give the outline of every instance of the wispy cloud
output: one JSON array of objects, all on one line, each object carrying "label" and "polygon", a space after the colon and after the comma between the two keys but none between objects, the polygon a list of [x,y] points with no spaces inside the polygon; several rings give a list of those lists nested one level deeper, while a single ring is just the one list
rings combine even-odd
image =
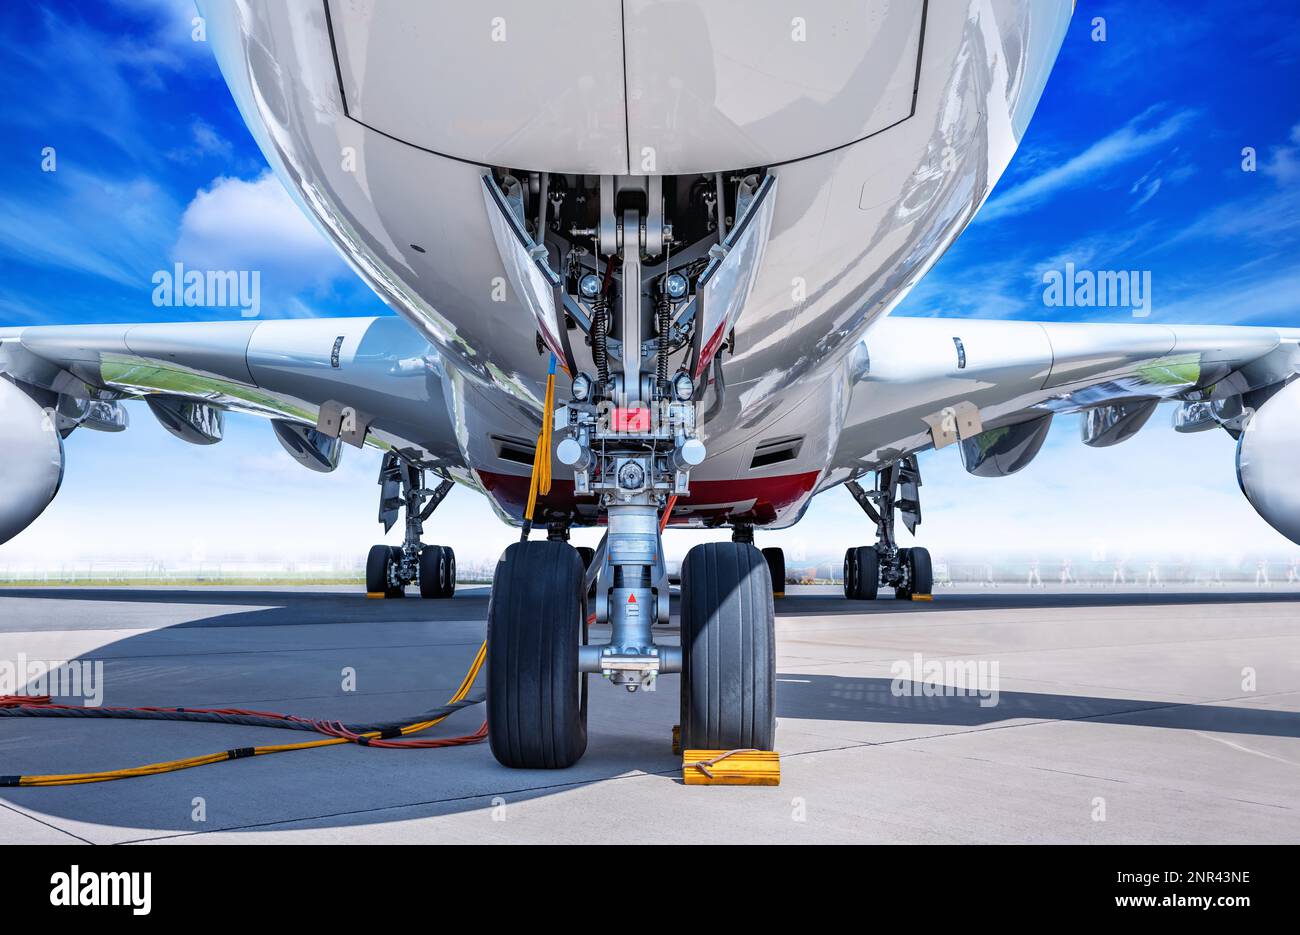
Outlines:
[{"label": "wispy cloud", "polygon": [[223,161],[229,161],[232,155],[232,144],[218,133],[210,124],[197,117],[192,120],[190,127],[190,139],[186,145],[177,147],[167,152],[167,157],[175,161],[187,163],[206,158],[211,158]]},{"label": "wispy cloud", "polygon": [[15,98],[22,105],[4,109],[4,118],[19,125],[36,127],[56,138],[69,128],[85,129],[113,143],[137,162],[150,163],[158,156],[157,126],[140,119],[139,87],[161,90],[178,72],[216,74],[216,67],[207,42],[193,42],[180,12],[184,4],[178,0],[120,0],[117,4],[148,23],[148,32],[115,34],[102,31],[77,17],[43,7],[39,13],[40,27],[19,32],[0,32],[0,56],[8,73],[21,75],[24,86],[38,92]]},{"label": "wispy cloud", "polygon": [[1291,128],[1288,139],[1290,145],[1281,145],[1272,148],[1260,168],[1261,172],[1274,179],[1280,184],[1290,185],[1300,181],[1300,122]]},{"label": "wispy cloud", "polygon": [[98,276],[124,285],[146,287],[151,273],[165,259],[168,236],[175,228],[179,210],[169,195],[153,182],[144,178],[116,179],[72,168],[60,168],[57,172],[43,173],[33,166],[30,182],[15,193],[0,195],[0,254],[32,263]]},{"label": "wispy cloud", "polygon": [[1152,124],[1153,118],[1165,108],[1157,106],[1148,109],[1119,129],[1096,141],[1076,156],[998,194],[985,207],[979,216],[985,221],[1006,218],[1031,210],[1062,191],[1078,187],[1118,165],[1128,162],[1172,140],[1196,116],[1192,110],[1182,110]]}]

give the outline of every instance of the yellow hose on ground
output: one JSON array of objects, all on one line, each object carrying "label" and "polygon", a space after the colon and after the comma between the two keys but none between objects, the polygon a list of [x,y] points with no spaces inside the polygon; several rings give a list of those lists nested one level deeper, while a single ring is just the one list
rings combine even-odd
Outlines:
[{"label": "yellow hose on ground", "polygon": [[[17,786],[56,786],[95,783],[172,772],[229,760],[357,742],[343,737],[332,737],[325,739],[296,743],[240,748],[204,755],[117,770],[84,773],[19,776]],[[486,641],[479,648],[474,659],[461,684],[451,698],[450,703],[462,701],[467,695],[484,663],[486,656]],[[423,731],[445,720],[451,714],[401,727],[398,734],[405,736]],[[380,738],[380,731],[359,735],[368,740]]]}]

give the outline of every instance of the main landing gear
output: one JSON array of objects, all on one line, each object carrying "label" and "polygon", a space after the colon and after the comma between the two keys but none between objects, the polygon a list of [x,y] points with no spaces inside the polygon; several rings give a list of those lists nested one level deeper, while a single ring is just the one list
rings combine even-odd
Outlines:
[{"label": "main landing gear", "polygon": [[453,486],[452,480],[444,480],[434,489],[425,488],[424,470],[393,452],[387,452],[382,463],[379,480],[381,487],[379,519],[387,531],[391,529],[400,513],[405,512],[405,540],[402,546],[374,545],[367,556],[366,575],[367,597],[403,598],[407,586],[417,582],[422,599],[449,598],[454,595],[456,582],[456,564],[454,550],[448,546],[421,544],[423,522],[431,516]]},{"label": "main landing gear", "polygon": [[928,550],[920,547],[898,549],[895,534],[895,512],[901,518],[911,533],[921,521],[919,494],[921,479],[915,455],[891,463],[876,472],[876,488],[868,493],[855,481],[847,482],[846,487],[878,529],[878,541],[874,545],[851,547],[845,553],[843,583],[845,598],[852,600],[873,600],[881,587],[892,587],[898,600],[930,600],[933,584],[932,562]]}]

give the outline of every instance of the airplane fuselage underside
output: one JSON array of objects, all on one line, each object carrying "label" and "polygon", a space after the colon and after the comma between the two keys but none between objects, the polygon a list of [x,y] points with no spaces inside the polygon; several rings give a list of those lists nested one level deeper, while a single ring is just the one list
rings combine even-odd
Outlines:
[{"label": "airplane fuselage underside", "polygon": [[[797,517],[824,481],[846,416],[856,347],[868,326],[890,310],[968,223],[1008,163],[1043,88],[1072,4],[999,0],[899,3],[837,0],[793,18],[784,3],[627,3],[505,3],[489,14],[469,5],[347,4],[326,0],[320,6],[219,4],[205,10],[209,37],[241,111],[274,169],[369,284],[432,343],[446,375],[444,398],[460,457],[429,461],[481,487],[506,519],[522,514],[549,354],[585,373],[631,373],[619,357],[630,322],[616,305],[606,311],[605,354],[591,336],[600,303],[634,274],[643,293],[676,270],[695,283],[721,248],[740,258],[718,272],[691,322],[688,303],[674,304],[666,352],[655,344],[659,318],[647,307],[643,355],[663,354],[668,374],[698,364],[699,404],[712,410],[698,432],[708,451],[674,513],[677,522],[783,524]],[[573,491],[575,472],[556,464],[554,491],[539,506],[541,516],[596,522],[596,500]],[[604,259],[624,252],[620,231],[631,210],[643,246],[634,272]],[[530,260],[576,296],[575,315],[551,295]],[[608,291],[585,303],[576,286],[594,274]],[[557,399],[567,396],[568,377],[560,373]]]}]

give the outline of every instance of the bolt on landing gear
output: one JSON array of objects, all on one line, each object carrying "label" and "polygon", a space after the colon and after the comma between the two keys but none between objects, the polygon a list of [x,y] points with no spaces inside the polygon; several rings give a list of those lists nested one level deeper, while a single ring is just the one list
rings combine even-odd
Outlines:
[{"label": "bolt on landing gear", "polygon": [[881,586],[893,587],[897,599],[930,600],[933,583],[932,563],[928,550],[918,547],[898,549],[895,533],[896,512],[912,534],[921,521],[919,494],[921,479],[916,457],[912,455],[891,463],[877,471],[875,489],[867,492],[855,481],[846,482],[846,487],[879,531],[876,545],[851,547],[845,553],[843,586],[845,597],[852,600],[875,600]]},{"label": "bolt on landing gear", "polygon": [[[493,753],[503,765],[519,768],[553,768],[571,766],[586,749],[587,674],[597,674],[630,692],[655,691],[660,675],[681,672],[681,744],[688,749],[772,748],[775,728],[772,584],[764,557],[749,543],[712,543],[693,547],[682,565],[680,646],[656,643],[653,626],[670,622],[670,592],[659,521],[670,497],[689,495],[689,471],[705,458],[704,444],[696,437],[702,343],[697,315],[678,314],[677,303],[693,305],[690,279],[670,271],[665,245],[671,239],[656,178],[627,181],[646,190],[626,189],[616,213],[613,180],[601,179],[601,228],[590,233],[607,272],[570,275],[571,301],[585,301],[573,318],[590,322],[589,338],[597,374],[573,373],[572,396],[555,427],[565,433],[555,457],[573,470],[575,495],[597,497],[608,528],[587,569],[577,551],[561,539],[511,544],[497,566],[488,614],[488,729]],[[589,644],[587,598],[594,590],[594,622],[610,625],[609,642]],[[660,271],[643,278],[641,260],[665,257]],[[670,359],[682,352],[674,375]]]},{"label": "bolt on landing gear", "polygon": [[443,501],[453,485],[452,480],[444,480],[434,489],[425,488],[424,470],[393,452],[387,452],[382,462],[379,479],[381,487],[379,518],[386,532],[391,529],[401,512],[405,510],[405,539],[402,546],[374,545],[368,554],[366,570],[367,595],[371,597],[398,598],[404,596],[407,584],[418,583],[422,598],[449,598],[454,595],[456,580],[455,554],[450,546],[422,545],[423,524]]}]

